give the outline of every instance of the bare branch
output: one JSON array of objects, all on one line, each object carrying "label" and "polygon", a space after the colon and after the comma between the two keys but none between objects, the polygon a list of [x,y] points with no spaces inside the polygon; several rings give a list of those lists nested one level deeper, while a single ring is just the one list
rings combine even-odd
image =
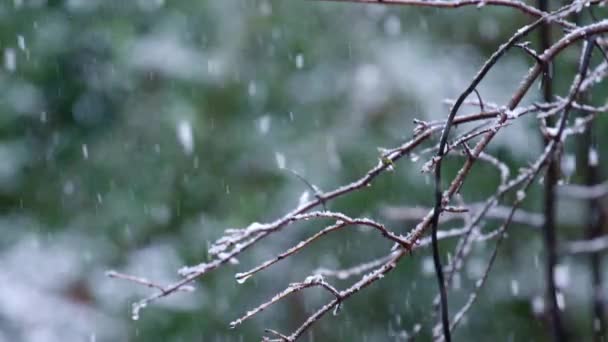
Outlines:
[{"label": "bare branch", "polygon": [[[339,270],[331,270],[323,268],[320,268],[314,271],[313,270],[313,274],[321,275],[327,277],[335,277],[339,279],[346,279],[351,277],[360,275],[374,268],[378,267],[392,259],[400,252],[398,251],[394,251],[389,254],[381,258],[360,264],[350,268]],[[420,247],[420,244],[416,245]]]},{"label": "bare branch", "polygon": [[[381,149],[377,163],[359,179],[330,191],[323,192],[298,174],[294,172],[315,194],[315,198],[300,205],[275,221],[267,223],[253,223],[243,229],[227,229],[222,236],[210,246],[208,262],[180,269],[182,279],[167,286],[159,285],[147,279],[109,271],[108,277],[123,279],[154,289],[155,293],[133,305],[133,314],[135,319],[140,310],[151,302],[181,290],[193,290],[188,284],[223,265],[233,262],[252,246],[298,222],[321,219],[336,221],[287,250],[247,271],[236,274],[236,280],[240,282],[286,258],[293,256],[317,240],[334,231],[355,225],[371,227],[396,246],[384,257],[341,270],[318,269],[302,283],[292,283],[284,290],[231,323],[232,328],[286,297],[309,287],[320,287],[331,293],[334,298],[315,311],[292,334],[286,335],[267,328],[265,341],[295,341],[329,311],[337,309],[346,300],[371,284],[381,279],[396,268],[401,259],[414,249],[432,245],[441,302],[443,338],[449,342],[451,334],[473,304],[487,279],[506,231],[511,223],[521,223],[536,227],[542,225],[544,221],[540,214],[518,211],[519,205],[524,201],[527,189],[541,171],[559,152],[568,136],[585,131],[599,112],[607,111],[608,105],[593,107],[576,98],[579,93],[590,89],[608,76],[608,61],[604,61],[588,74],[591,50],[594,45],[602,46],[603,40],[593,36],[608,32],[608,20],[597,20],[592,24],[580,27],[565,20],[566,16],[583,6],[600,4],[598,0],[574,2],[550,14],[521,2],[509,0],[333,0],[347,2],[395,4],[441,8],[454,8],[473,5],[505,6],[515,8],[536,18],[534,22],[521,28],[492,54],[479,70],[468,86],[453,103],[446,120],[428,121],[415,120],[414,136],[400,146],[390,149]],[[391,208],[384,210],[386,216],[403,220],[418,220],[417,224],[403,236],[388,229],[381,223],[365,218],[353,218],[337,211],[310,211],[332,200],[368,188],[378,176],[393,169],[402,157],[413,154],[416,148],[435,137],[442,132],[437,146],[426,149],[437,154],[424,165],[427,170],[435,170],[435,201],[432,209],[401,208],[389,215]],[[566,30],[564,36],[540,54],[533,51],[523,43],[519,45],[533,55],[536,61],[506,105],[502,106],[483,100],[477,90],[484,78],[505,53],[536,28],[554,22]],[[536,113],[542,119],[560,116],[555,127],[544,127],[549,141],[544,150],[531,166],[523,170],[510,181],[510,166],[485,151],[493,138],[513,121],[529,113]],[[587,40],[583,53],[578,74],[572,82],[567,97],[547,99],[543,103],[521,108],[520,103],[531,87],[561,51],[583,39]],[[455,274],[460,270],[474,243],[493,238],[498,239],[485,271],[466,303],[449,323],[446,284],[450,284]],[[467,204],[457,196],[477,159],[486,162],[498,170],[501,180],[495,192],[482,203]],[[462,166],[444,190],[441,172],[442,161],[449,152],[462,146],[465,157]],[[603,197],[608,193],[607,184],[589,187],[564,186],[559,194],[584,199]],[[593,240],[572,242],[563,248],[563,252],[572,254],[591,253],[608,248],[608,240],[599,237]],[[453,258],[444,273],[441,263],[438,240],[459,237]],[[358,280],[340,292],[324,280],[323,276],[345,279],[360,276]],[[505,220],[499,229],[483,234],[483,218]],[[466,123],[482,124],[457,136],[450,142],[450,131],[458,125]],[[465,220],[462,228],[443,230],[438,229],[439,224],[457,218]],[[574,108],[590,114],[568,125],[569,111]],[[481,112],[467,115],[456,115],[463,105],[478,105]],[[503,196],[512,191],[516,191],[516,199],[511,206],[498,206]],[[473,92],[478,96],[476,101],[466,100]]]},{"label": "bare branch", "polygon": [[588,186],[570,184],[562,185],[558,187],[558,193],[563,196],[578,199],[592,199],[605,197],[608,193],[608,182],[604,182],[604,183]]},{"label": "bare branch", "polygon": [[236,274],[235,277],[239,282],[243,282],[256,273],[267,268],[272,265],[298,252],[319,238],[329,233],[340,229],[350,225],[359,225],[368,226],[378,230],[383,236],[392,241],[409,250],[412,248],[411,244],[403,238],[391,232],[381,224],[369,219],[354,219],[340,213],[326,212],[313,212],[306,214],[296,215],[293,220],[305,220],[313,218],[329,218],[338,220],[335,224],[325,228],[307,239],[300,242],[296,245],[272,259],[267,261],[256,267],[246,272]]},{"label": "bare branch", "polygon": [[[156,289],[160,291],[164,291],[164,287],[151,281],[147,279],[142,277],[138,277],[122,273],[115,271],[111,270],[104,273],[106,276],[112,278],[121,279],[129,281],[148,287]],[[183,291],[190,292],[194,291],[194,287],[190,286],[183,286],[178,290]]]},{"label": "bare branch", "polygon": [[[429,209],[422,207],[385,207],[383,210],[383,215],[388,219],[392,220],[413,221],[422,219]],[[514,223],[526,225],[536,228],[541,227],[543,222],[543,216],[538,213],[527,212],[520,209],[515,214],[512,220]],[[507,218],[511,207],[505,206],[497,205],[491,207],[484,215],[484,219],[503,220]],[[463,219],[464,215],[456,213],[442,215],[440,221],[442,223],[458,219]],[[474,203],[469,205],[468,204],[469,211],[475,213],[482,209],[484,205],[481,203]],[[440,234],[441,230],[438,233]]]},{"label": "bare branch", "polygon": [[561,252],[564,254],[574,255],[596,253],[604,251],[608,249],[608,236],[603,236],[589,240],[576,241],[568,243],[563,247]]},{"label": "bare branch", "polygon": [[304,282],[290,284],[286,289],[272,297],[270,300],[249,311],[243,316],[235,320],[230,323],[230,328],[234,328],[253,316],[269,307],[275,303],[288,296],[307,288],[314,287],[322,287],[334,295],[338,301],[342,299],[341,294],[334,288],[324,280],[322,276],[317,275],[308,277]]},{"label": "bare branch", "polygon": [[347,289],[340,292],[340,299],[336,298],[322,307],[313,314],[293,333],[289,337],[292,341],[297,339],[299,337],[319,319],[346,299],[378,280],[383,278],[387,274],[396,268],[398,262],[407,252],[403,249],[399,249],[395,256],[392,258],[382,266],[374,271],[364,276],[357,282]]}]

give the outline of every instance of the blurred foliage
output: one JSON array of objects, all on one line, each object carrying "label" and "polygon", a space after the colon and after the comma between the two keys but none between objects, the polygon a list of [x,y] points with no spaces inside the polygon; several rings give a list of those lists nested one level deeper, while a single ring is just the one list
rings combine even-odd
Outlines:
[{"label": "blurred foliage", "polygon": [[[341,231],[240,286],[232,279],[235,270],[248,268],[319,229],[319,224],[296,225],[248,252],[239,266],[222,269],[197,282],[197,291],[161,301],[144,310],[139,321],[130,320],[129,304],[150,291],[102,276],[104,270],[114,268],[167,283],[176,279],[178,267],[206,260],[206,248],[225,228],[246,226],[249,222],[271,220],[295,206],[307,186],[279,166],[285,164],[325,191],[358,178],[378,160],[377,147],[394,147],[412,135],[412,118],[435,119],[447,115],[442,99],[455,97],[490,53],[529,19],[507,8],[441,10],[300,1],[86,0],[7,0],[0,4],[0,51],[4,60],[0,75],[0,203],[3,264],[1,278],[11,289],[0,287],[0,301],[12,303],[0,307],[0,341],[195,341],[247,341],[256,339],[266,326],[289,332],[328,297],[313,290],[280,303],[232,332],[227,323],[289,283],[303,280],[315,267],[345,267],[385,254],[390,245],[371,231]],[[384,341],[421,321],[428,335],[435,284],[426,267],[430,257],[425,249],[401,264],[396,272],[346,303],[342,314],[322,320],[310,335],[317,341]],[[540,275],[538,235],[515,226],[489,283],[458,335],[463,339],[538,340],[546,338],[544,321],[533,314],[532,301],[543,293]],[[353,216],[380,217],[384,205],[431,205],[431,180],[418,172],[425,156],[418,162],[403,160],[394,172],[380,177],[371,188],[331,202],[330,207]],[[492,146],[493,153],[511,163],[513,172],[531,160],[542,144],[530,119],[505,131]],[[489,102],[505,101],[532,61],[515,50],[492,73],[479,90]],[[586,321],[574,319],[587,311],[586,282],[575,277],[585,271],[580,261],[566,260],[575,283],[566,292],[571,327],[584,335]],[[491,168],[479,164],[467,181],[462,196],[478,202],[494,190],[499,178]],[[465,300],[492,245],[479,246],[451,300],[454,308]],[[559,89],[564,90],[573,75],[577,54],[566,54],[555,70]],[[604,103],[608,88],[604,83],[591,100]],[[405,233],[412,225],[389,221],[393,229]],[[453,174],[461,161],[455,158],[447,163],[446,173]],[[537,195],[526,203],[531,210],[541,208]],[[515,295],[509,285],[516,281],[520,290]],[[607,127],[602,117],[596,130]]]}]

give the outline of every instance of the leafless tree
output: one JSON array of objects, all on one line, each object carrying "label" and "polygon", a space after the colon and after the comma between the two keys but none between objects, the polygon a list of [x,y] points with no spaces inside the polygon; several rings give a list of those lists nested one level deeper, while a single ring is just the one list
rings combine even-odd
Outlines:
[{"label": "leafless tree", "polygon": [[[608,5],[607,0],[575,0],[555,10],[550,10],[547,0],[538,0],[537,7],[514,0],[332,0],[375,5],[394,5],[451,9],[466,6],[491,6],[508,7],[530,18],[530,23],[520,28],[488,58],[468,85],[455,100],[448,100],[450,109],[445,120],[433,121],[414,120],[416,125],[411,139],[396,147],[379,151],[378,163],[359,179],[330,191],[322,191],[306,181],[315,194],[314,199],[300,205],[273,222],[252,224],[242,229],[228,229],[209,249],[210,261],[179,270],[180,280],[165,287],[143,278],[110,271],[107,276],[127,280],[154,289],[155,293],[133,305],[133,315],[138,316],[140,310],[150,303],[179,291],[192,290],[190,284],[233,260],[271,235],[278,234],[293,223],[303,221],[330,220],[334,222],[294,246],[253,268],[235,275],[237,281],[242,282],[286,258],[296,258],[298,253],[328,234],[354,226],[367,226],[394,244],[384,257],[345,269],[333,270],[320,268],[300,282],[288,284],[284,290],[229,324],[233,328],[284,298],[307,288],[315,287],[331,293],[332,299],[313,313],[295,331],[285,334],[267,328],[265,341],[295,341],[327,313],[339,310],[342,304],[371,284],[378,282],[394,269],[415,250],[431,245],[438,284],[438,298],[434,304],[438,320],[433,330],[435,340],[450,341],[452,333],[475,302],[489,275],[507,231],[513,222],[526,224],[533,228],[542,230],[546,256],[546,276],[548,312],[555,341],[566,341],[569,335],[561,322],[554,273],[557,258],[564,254],[589,255],[593,287],[592,295],[595,341],[606,338],[605,299],[601,292],[601,261],[598,254],[608,248],[608,237],[602,234],[600,227],[607,222],[606,209],[600,199],[608,195],[608,185],[601,183],[597,160],[593,123],[598,114],[608,112],[608,104],[591,106],[584,95],[608,77],[608,40],[602,37],[608,32],[608,19],[597,19],[593,14],[593,8]],[[380,222],[367,218],[350,217],[344,213],[326,210],[325,206],[333,200],[363,190],[377,178],[392,170],[403,157],[414,154],[430,156],[421,171],[434,174],[435,200],[433,208],[387,208],[386,216],[395,215],[406,221],[419,221],[405,235],[399,234]],[[506,164],[486,151],[489,143],[510,124],[523,117],[535,115],[537,119],[539,135],[545,142],[545,148],[530,165],[512,176]],[[524,52],[534,63],[515,90],[507,103],[501,105],[485,102],[477,89],[489,71],[508,53]],[[475,243],[494,239],[495,244],[485,269],[465,304],[451,318],[448,309],[448,286],[461,268]],[[586,238],[557,245],[555,218],[555,203],[557,196],[571,196],[586,199],[591,210]],[[501,180],[493,195],[481,203],[466,204],[457,195],[476,162],[487,163],[497,169]],[[552,85],[554,60],[566,49],[580,49],[578,70],[566,94],[556,95]],[[586,180],[584,184],[560,186],[560,162],[565,143],[577,135],[582,172]],[[542,214],[525,212],[519,209],[531,185],[544,175],[544,210]],[[442,164],[447,155],[460,155],[465,159],[455,177],[448,182],[442,178]],[[459,239],[450,261],[443,268],[439,243],[443,239]],[[542,102],[522,106],[522,100],[539,78],[542,83]],[[464,219],[464,228],[439,230],[441,223],[455,218]],[[356,278],[350,286],[340,290],[330,283],[331,278],[345,279]],[[499,228],[485,233],[481,228],[485,219],[503,221]],[[476,127],[454,135],[449,133],[466,123],[480,123]],[[457,115],[462,106],[480,107],[475,114]],[[421,143],[436,140],[434,147],[421,150]],[[501,204],[507,194],[515,194],[513,203]],[[533,39],[536,32],[538,51],[525,39]],[[588,20],[580,20],[578,13],[589,11]],[[559,33],[559,39],[551,42],[551,31]]]}]

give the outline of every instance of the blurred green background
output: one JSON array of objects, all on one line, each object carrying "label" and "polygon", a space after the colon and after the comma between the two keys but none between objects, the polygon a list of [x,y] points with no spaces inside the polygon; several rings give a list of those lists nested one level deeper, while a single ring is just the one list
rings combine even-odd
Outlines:
[{"label": "blurred green background", "polygon": [[[103,276],[105,270],[114,269],[166,283],[178,280],[177,269],[207,260],[207,247],[228,228],[272,220],[296,206],[308,188],[282,166],[291,168],[325,191],[357,179],[378,161],[377,147],[395,147],[412,136],[413,119],[439,119],[448,114],[443,99],[456,97],[493,50],[529,19],[508,8],[442,10],[301,1],[234,0],[211,1],[175,0],[5,0],[0,3],[0,211],[0,341],[256,341],[268,327],[288,334],[330,296],[314,288],[287,299],[231,331],[227,324],[290,283],[302,280],[318,267],[342,268],[385,255],[391,246],[374,232],[355,228],[337,233],[239,285],[233,276],[323,228],[322,222],[302,223],[273,236],[241,256],[239,265],[222,268],[196,282],[196,292],[175,294],[144,309],[139,320],[131,320],[130,303],[153,292],[149,289]],[[500,252],[498,262],[479,301],[456,334],[457,340],[540,341],[548,338],[546,320],[536,312],[542,303],[542,254],[538,231],[516,225]],[[400,341],[417,324],[422,323],[421,341],[430,339],[431,301],[437,290],[427,248],[404,260],[395,272],[348,301],[340,315],[323,318],[303,341]],[[386,222],[391,229],[405,234],[416,223],[391,220],[382,213],[387,206],[431,206],[433,180],[419,171],[428,155],[415,162],[406,158],[369,188],[327,204],[352,216],[368,216]],[[588,269],[584,258],[566,258],[560,263],[568,327],[581,341],[590,338]],[[542,149],[532,116],[502,130],[489,151],[509,162],[512,174],[532,160]],[[518,50],[506,55],[479,88],[484,100],[504,104],[533,61]],[[454,311],[462,304],[483,269],[494,242],[477,245],[449,299]],[[466,201],[478,202],[495,191],[499,176],[490,166],[477,165],[462,192]],[[560,201],[560,227],[570,239],[582,237],[584,203]],[[556,70],[557,89],[564,92],[576,69],[577,49],[564,53]],[[539,211],[539,185],[525,202],[527,210]],[[594,103],[606,103],[606,82],[591,96]],[[445,171],[452,174],[463,160],[451,158]],[[354,281],[330,280],[341,289]],[[489,222],[483,230],[495,229],[499,222]],[[596,129],[608,128],[601,117]],[[455,245],[452,241],[441,243],[446,250]]]}]

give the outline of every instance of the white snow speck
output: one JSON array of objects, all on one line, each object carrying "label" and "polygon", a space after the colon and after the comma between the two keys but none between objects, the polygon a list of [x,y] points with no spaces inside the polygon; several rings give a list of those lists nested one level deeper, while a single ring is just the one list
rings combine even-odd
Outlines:
[{"label": "white snow speck", "polygon": [[275,152],[275,158],[279,169],[284,169],[286,165],[286,161],[285,157],[282,153],[278,152]]},{"label": "white snow speck", "polygon": [[11,48],[5,48],[4,51],[4,66],[7,71],[14,72],[16,69],[17,60],[16,59],[16,53],[15,49]]},{"label": "white snow speck", "polygon": [[299,207],[303,206],[304,204],[308,202],[309,198],[309,193],[308,191],[304,191],[301,195],[299,199],[298,206]]},{"label": "white snow speck", "polygon": [[534,314],[539,315],[543,313],[545,308],[545,306],[544,299],[540,296],[535,296],[532,300],[532,309]]},{"label": "white snow speck", "polygon": [[561,161],[561,169],[562,173],[567,177],[571,177],[574,172],[576,165],[576,160],[574,155],[570,154],[565,154],[567,155],[564,155]]},{"label": "white snow speck", "polygon": [[271,117],[268,115],[264,115],[258,119],[258,129],[261,134],[264,135],[268,133],[270,129],[271,123]]},{"label": "white snow speck", "polygon": [[298,69],[302,69],[304,65],[304,56],[301,54],[297,54],[295,58],[295,62],[297,70]]},{"label": "white snow speck", "polygon": [[88,159],[89,155],[88,151],[88,147],[87,144],[82,144],[82,151],[83,157],[84,159]]},{"label": "white snow speck", "polygon": [[559,292],[557,293],[556,294],[556,299],[558,308],[562,311],[564,310],[566,305],[565,302],[565,298],[563,294],[564,293]]},{"label": "white snow speck", "polygon": [[561,288],[565,288],[569,285],[570,281],[570,274],[568,265],[556,265],[554,271],[554,280],[557,287]]},{"label": "white snow speck", "polygon": [[17,34],[17,44],[20,50],[24,51],[26,50],[26,46],[25,39],[23,35],[19,34],[18,36]]},{"label": "white snow speck", "polygon": [[519,282],[516,280],[511,280],[510,284],[511,292],[513,296],[517,296],[519,293]]},{"label": "white snow speck", "polygon": [[255,82],[254,81],[250,81],[248,85],[248,95],[251,97],[255,96],[257,92],[257,87]]},{"label": "white snow speck", "polygon": [[599,162],[598,153],[596,149],[594,148],[590,148],[589,151],[589,157],[588,155],[589,165],[592,166],[597,166]]},{"label": "white snow speck", "polygon": [[185,153],[189,155],[194,151],[194,141],[192,129],[192,126],[190,122],[186,120],[182,120],[178,122],[176,129],[177,129],[177,136],[179,141],[183,148]]},{"label": "white snow speck", "polygon": [[432,258],[428,257],[422,260],[422,273],[425,275],[431,275],[435,273],[434,264]]}]

